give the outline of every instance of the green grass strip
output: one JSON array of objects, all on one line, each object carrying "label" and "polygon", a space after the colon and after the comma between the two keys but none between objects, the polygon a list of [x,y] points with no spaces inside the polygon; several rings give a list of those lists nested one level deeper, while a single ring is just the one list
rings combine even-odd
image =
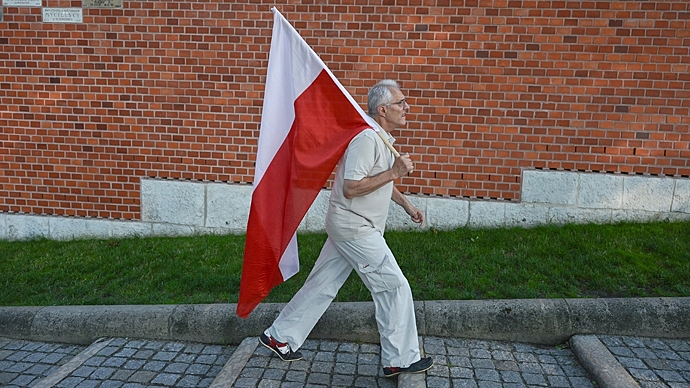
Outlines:
[{"label": "green grass strip", "polygon": [[[636,224],[544,226],[528,229],[459,229],[454,231],[386,232],[386,238],[411,286],[416,300],[630,297],[690,297],[690,222]],[[237,302],[245,237],[229,235],[167,238],[140,238],[104,240],[58,241],[47,240],[0,242],[0,306],[39,305],[231,303]],[[304,282],[326,238],[325,234],[299,234],[298,239],[302,268],[299,274],[274,289],[265,302],[287,302]],[[353,272],[335,301],[371,301],[368,291]]]}]

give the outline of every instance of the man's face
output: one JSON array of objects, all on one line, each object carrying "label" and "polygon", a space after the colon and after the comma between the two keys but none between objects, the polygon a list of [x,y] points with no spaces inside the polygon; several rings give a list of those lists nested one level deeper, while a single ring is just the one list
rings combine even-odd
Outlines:
[{"label": "man's face", "polygon": [[391,103],[382,107],[383,111],[382,117],[383,121],[382,126],[387,130],[401,127],[406,124],[406,114],[409,110],[409,106],[405,100],[405,97],[401,91],[397,89],[391,89],[391,91],[393,98]]}]

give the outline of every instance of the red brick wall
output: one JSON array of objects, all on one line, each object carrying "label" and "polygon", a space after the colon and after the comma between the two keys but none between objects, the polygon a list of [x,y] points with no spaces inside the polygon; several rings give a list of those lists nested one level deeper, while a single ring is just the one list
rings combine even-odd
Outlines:
[{"label": "red brick wall", "polygon": [[[4,19],[0,24],[0,211],[139,219],[139,179],[150,177],[251,183],[271,31],[271,6],[277,6],[359,102],[364,103],[367,89],[381,78],[399,79],[412,107],[408,127],[397,134],[401,151],[411,153],[417,162],[414,174],[401,180],[399,188],[411,194],[519,200],[520,170],[537,168],[690,177],[690,1],[584,1],[316,0],[271,2],[219,0],[158,0],[154,1],[124,1],[123,9],[84,9],[83,24],[42,24],[40,8],[4,7]],[[42,0],[45,7],[81,7],[81,0]]]}]

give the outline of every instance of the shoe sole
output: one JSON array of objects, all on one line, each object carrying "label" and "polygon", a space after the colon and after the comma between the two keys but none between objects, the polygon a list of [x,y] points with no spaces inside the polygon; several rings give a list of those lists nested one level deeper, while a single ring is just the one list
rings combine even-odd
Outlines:
[{"label": "shoe sole", "polygon": [[302,359],[302,357],[291,359],[287,359],[283,358],[283,356],[280,352],[273,348],[268,344],[265,343],[261,337],[260,336],[259,341],[264,347],[265,347],[270,350],[274,353],[282,360],[286,362],[288,362],[297,361]]}]

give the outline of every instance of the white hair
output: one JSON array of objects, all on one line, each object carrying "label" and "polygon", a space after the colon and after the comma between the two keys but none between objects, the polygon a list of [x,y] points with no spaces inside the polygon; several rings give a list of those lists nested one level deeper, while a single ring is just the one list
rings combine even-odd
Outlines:
[{"label": "white hair", "polygon": [[368,109],[368,116],[374,117],[378,115],[377,110],[379,106],[386,105],[393,102],[393,95],[390,89],[395,89],[400,90],[400,85],[395,81],[390,79],[386,79],[380,81],[369,90],[368,97],[368,101],[367,105]]}]

